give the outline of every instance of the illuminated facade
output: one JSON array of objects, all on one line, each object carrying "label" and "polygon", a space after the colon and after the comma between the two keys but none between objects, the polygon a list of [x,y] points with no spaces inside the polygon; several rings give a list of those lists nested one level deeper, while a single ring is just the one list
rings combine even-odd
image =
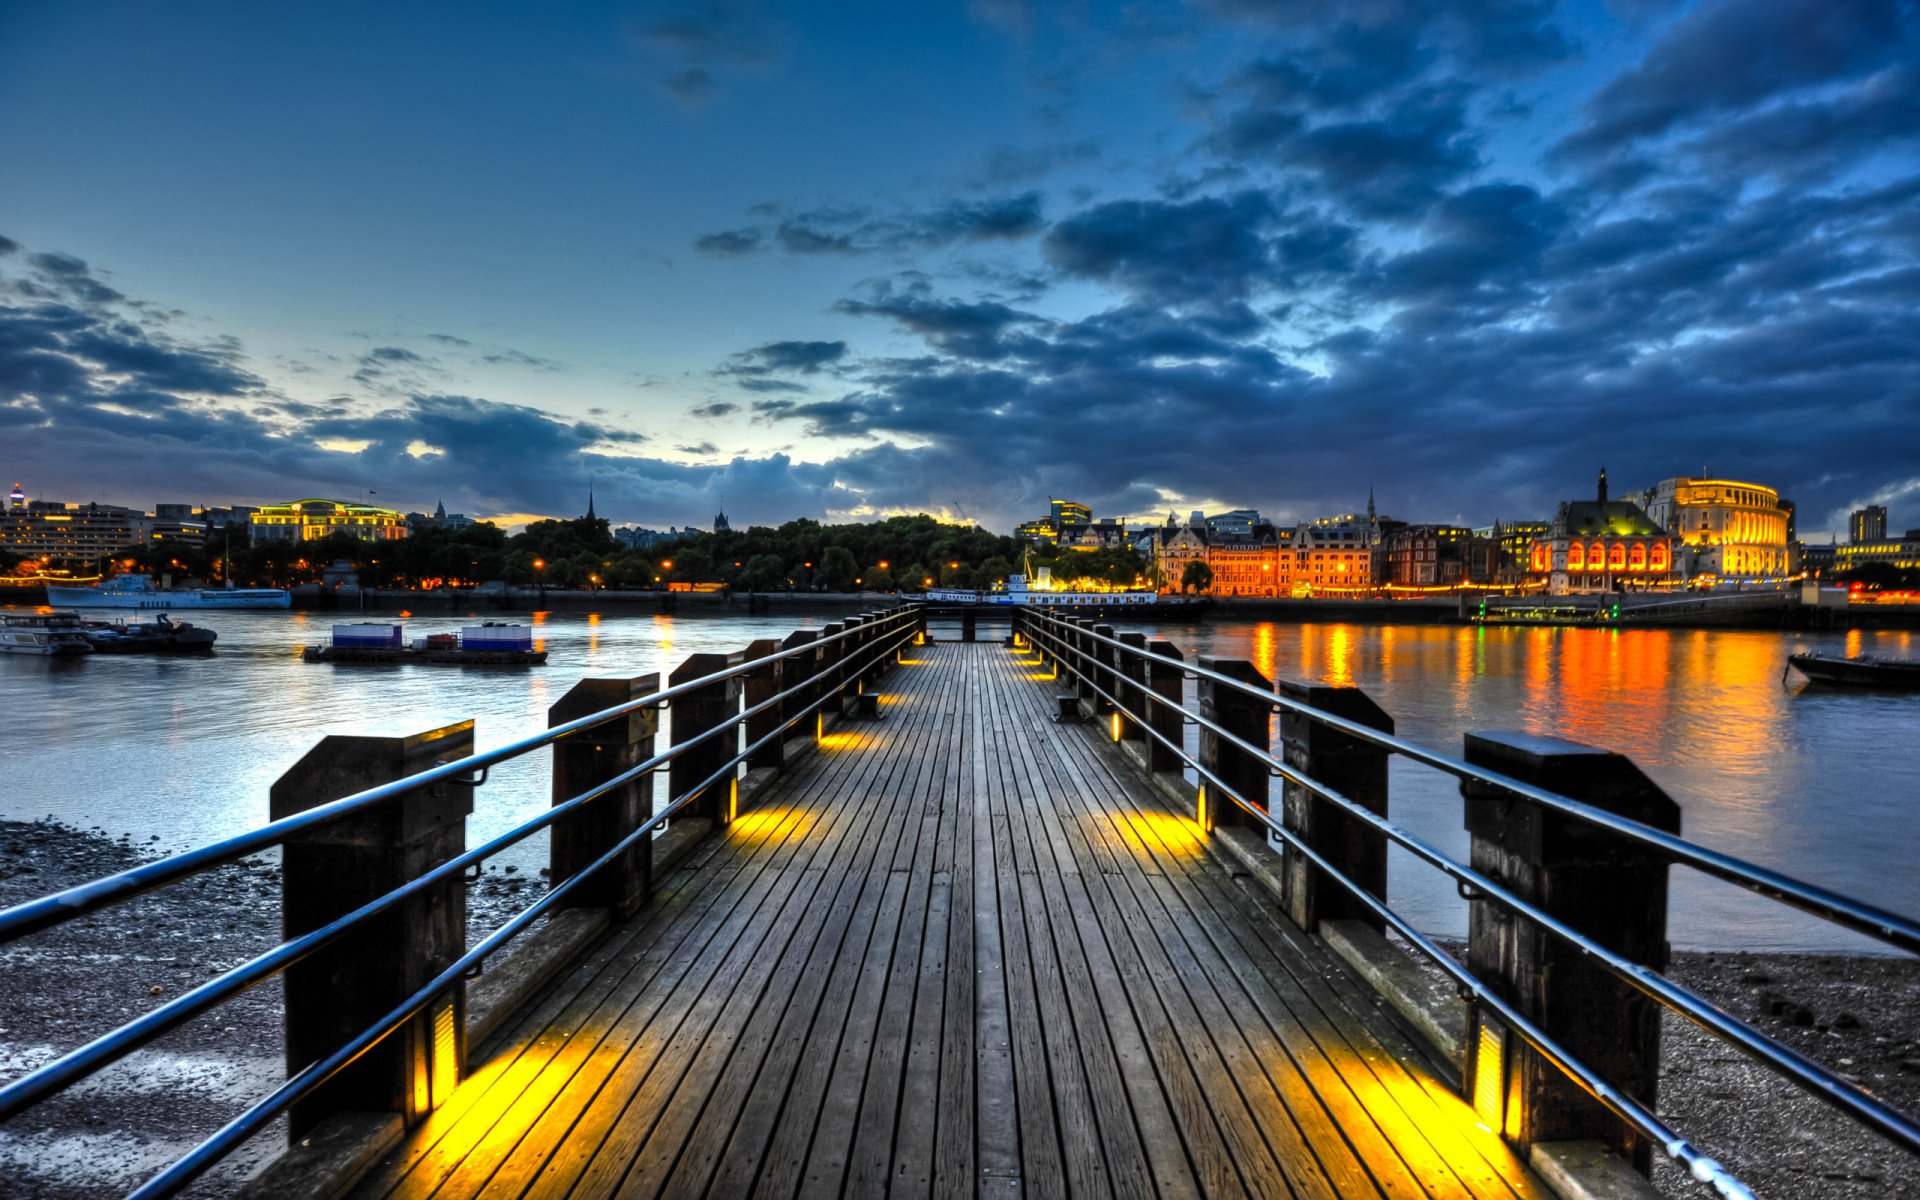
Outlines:
[{"label": "illuminated facade", "polygon": [[1563,502],[1545,537],[1534,541],[1531,552],[1531,571],[1549,581],[1549,591],[1556,595],[1671,586],[1680,579],[1675,555],[1679,540],[1666,533],[1636,502],[1609,501],[1606,474],[1602,469],[1595,501]]},{"label": "illuminated facade", "polygon": [[263,506],[249,520],[254,541],[311,541],[337,534],[344,534],[366,541],[397,540],[408,536],[409,530],[405,517],[397,511],[377,507],[323,499],[309,499],[282,505]]},{"label": "illuminated facade", "polygon": [[1370,590],[1382,578],[1384,559],[1379,546],[1379,521],[1372,512],[1371,500],[1368,515],[1352,514],[1317,519],[1301,526],[1296,530],[1292,593],[1309,595],[1317,591],[1345,592]]},{"label": "illuminated facade", "polygon": [[1055,499],[1050,502],[1050,510],[1046,517],[1022,523],[1016,527],[1016,537],[1037,545],[1052,545],[1071,544],[1082,532],[1094,524],[1089,506],[1077,502]]},{"label": "illuminated facade", "polygon": [[1843,571],[1871,564],[1881,564],[1905,570],[1920,570],[1920,530],[1908,530],[1903,537],[1846,544],[1833,548],[1836,568]]},{"label": "illuminated facade", "polygon": [[1854,544],[1883,541],[1886,537],[1887,513],[1885,506],[1870,506],[1851,512],[1849,519],[1849,542]]},{"label": "illuminated facade", "polygon": [[1746,482],[1681,477],[1665,480],[1642,494],[1642,506],[1652,522],[1679,539],[1679,567],[1685,576],[1736,579],[1782,578],[1794,569],[1790,547],[1791,506],[1783,504],[1774,489]]},{"label": "illuminated facade", "polygon": [[151,521],[144,512],[123,507],[97,504],[71,505],[47,501],[30,501],[0,513],[0,547],[19,555],[45,555],[51,558],[85,560],[144,544]]}]

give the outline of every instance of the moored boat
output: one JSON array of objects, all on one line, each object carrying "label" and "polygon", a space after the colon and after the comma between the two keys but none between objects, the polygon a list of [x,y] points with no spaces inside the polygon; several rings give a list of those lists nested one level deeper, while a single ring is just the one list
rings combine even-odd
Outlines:
[{"label": "moored boat", "polygon": [[1148,590],[1095,591],[1053,587],[1049,572],[1043,567],[1030,585],[1026,575],[1010,575],[1004,588],[985,591],[931,588],[924,593],[924,602],[932,607],[1031,607],[1078,616],[1151,620],[1170,620],[1196,614],[1210,605],[1211,599],[1174,597]]},{"label": "moored boat", "polygon": [[84,636],[84,627],[77,615],[69,612],[37,613],[0,613],[0,653],[52,656],[87,654],[94,648]]},{"label": "moored boat", "polygon": [[1789,665],[1814,683],[1862,687],[1920,689],[1920,661],[1864,656],[1844,657],[1815,653],[1789,655]]},{"label": "moored boat", "polygon": [[291,592],[275,588],[219,588],[176,590],[159,587],[151,576],[121,574],[96,587],[74,587],[46,584],[49,605],[135,609],[145,610],[224,609],[288,609],[291,605]]},{"label": "moored boat", "polygon": [[184,622],[175,622],[162,612],[151,622],[103,621],[86,621],[82,623],[85,636],[96,652],[114,654],[137,653],[155,653],[170,654],[211,652],[217,639],[215,631]]}]

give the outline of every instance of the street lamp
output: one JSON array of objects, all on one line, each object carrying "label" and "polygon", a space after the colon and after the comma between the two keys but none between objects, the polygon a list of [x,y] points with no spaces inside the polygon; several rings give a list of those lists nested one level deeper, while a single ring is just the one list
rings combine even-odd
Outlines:
[{"label": "street lamp", "polygon": [[546,600],[544,589],[544,577],[545,559],[537,558],[532,562],[536,572],[536,580],[538,592],[539,602],[543,608]]}]

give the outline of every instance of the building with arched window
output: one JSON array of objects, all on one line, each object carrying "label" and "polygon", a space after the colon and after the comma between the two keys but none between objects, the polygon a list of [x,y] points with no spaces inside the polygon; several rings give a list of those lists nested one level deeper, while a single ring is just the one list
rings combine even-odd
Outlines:
[{"label": "building with arched window", "polygon": [[1529,563],[1534,576],[1546,578],[1553,595],[1672,587],[1680,579],[1676,558],[1677,539],[1669,535],[1635,502],[1609,500],[1605,469],[1601,470],[1596,500],[1562,502],[1545,536],[1534,541]]},{"label": "building with arched window", "polygon": [[1650,519],[1681,542],[1678,554],[1683,576],[1704,579],[1779,579],[1795,570],[1791,549],[1791,506],[1781,501],[1775,489],[1737,481],[1680,477],[1662,481],[1642,494],[1642,503]]}]

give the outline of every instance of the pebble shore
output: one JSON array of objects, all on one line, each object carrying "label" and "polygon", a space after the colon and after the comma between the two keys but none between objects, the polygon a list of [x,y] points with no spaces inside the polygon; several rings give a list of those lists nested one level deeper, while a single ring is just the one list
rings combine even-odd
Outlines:
[{"label": "pebble shore", "polygon": [[[14,1078],[278,943],[280,874],[272,857],[264,854],[0,949],[0,1083]],[[269,1091],[283,1076],[278,981],[240,996],[56,1099],[0,1127],[0,1195],[13,1200],[68,1200],[121,1194]],[[1920,1196],[1920,1161],[1859,1128],[1697,1029],[1669,1017],[1659,1105],[1663,1113],[1765,1197],[1823,1200]],[[1907,1112],[1920,1111],[1920,962],[1825,955],[1677,954],[1673,977]],[[50,822],[0,822],[0,908],[99,877],[155,857],[127,840]],[[493,929],[544,889],[543,880],[498,869],[469,884],[470,930]],[[194,1188],[192,1195],[223,1195],[280,1151],[284,1132],[264,1132]],[[1663,1161],[1654,1179],[1666,1194],[1688,1197],[1702,1192]]]}]

